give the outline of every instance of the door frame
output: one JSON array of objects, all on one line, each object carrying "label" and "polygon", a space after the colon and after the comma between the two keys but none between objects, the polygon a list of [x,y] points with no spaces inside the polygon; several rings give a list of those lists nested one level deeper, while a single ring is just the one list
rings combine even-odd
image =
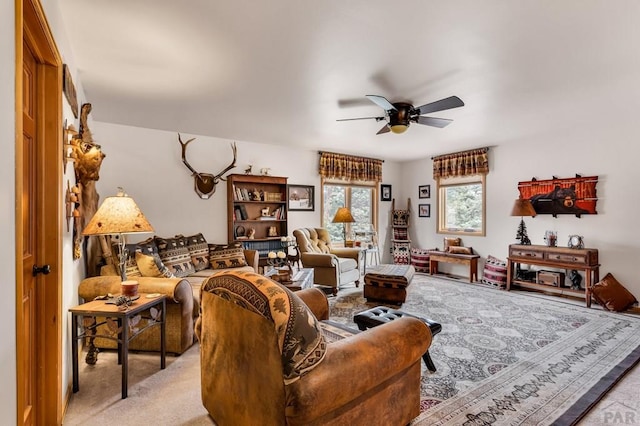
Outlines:
[{"label": "door frame", "polygon": [[25,379],[25,368],[21,362],[25,348],[25,340],[23,335],[24,317],[22,310],[23,268],[22,264],[23,242],[22,224],[24,219],[21,205],[23,162],[21,144],[23,129],[22,119],[23,61],[23,40],[32,49],[38,63],[37,118],[36,126],[38,151],[37,166],[40,171],[37,180],[37,212],[35,218],[38,231],[36,255],[37,262],[51,265],[51,274],[39,275],[36,284],[36,327],[39,333],[34,337],[36,344],[37,373],[34,377],[36,397],[32,413],[34,424],[62,424],[62,405],[62,228],[62,75],[62,62],[50,28],[39,0],[15,0],[15,48],[16,82],[15,102],[16,186],[15,190],[16,232],[16,362],[17,424],[24,425],[25,399],[22,386]]}]

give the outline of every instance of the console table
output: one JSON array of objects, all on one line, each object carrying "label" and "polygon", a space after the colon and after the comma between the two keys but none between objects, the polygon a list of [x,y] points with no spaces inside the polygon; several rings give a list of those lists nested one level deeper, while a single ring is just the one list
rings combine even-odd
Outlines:
[{"label": "console table", "polygon": [[[534,289],[561,295],[568,295],[585,298],[587,307],[591,306],[591,289],[593,284],[599,281],[599,275],[598,250],[591,248],[578,249],[559,247],[550,247],[542,245],[527,245],[511,244],[509,248],[506,289],[510,290],[511,286],[516,286]],[[523,264],[560,269],[583,271],[585,276],[584,283],[584,289],[573,289],[564,285],[563,281],[556,286],[523,279],[515,274],[516,264]]]}]

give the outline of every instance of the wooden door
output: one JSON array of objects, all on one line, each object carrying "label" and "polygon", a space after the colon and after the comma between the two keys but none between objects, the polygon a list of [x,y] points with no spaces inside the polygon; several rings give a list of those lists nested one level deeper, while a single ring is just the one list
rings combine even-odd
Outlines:
[{"label": "wooden door", "polygon": [[[62,183],[62,63],[39,0],[16,1],[16,26],[22,35],[16,42],[16,216],[16,370],[17,418],[14,422],[19,425],[53,425],[62,423],[62,342],[61,338],[62,274]],[[50,274],[34,273],[34,266],[41,268],[50,264]]]},{"label": "wooden door", "polygon": [[35,277],[32,271],[37,262],[36,245],[36,224],[35,213],[38,207],[36,190],[37,176],[36,171],[37,157],[36,135],[37,89],[37,64],[31,49],[24,42],[23,47],[23,67],[22,122],[23,128],[22,141],[22,156],[23,160],[22,175],[22,192],[21,196],[22,206],[22,290],[21,295],[22,329],[17,332],[22,333],[23,345],[22,357],[16,361],[22,363],[23,379],[18,385],[23,388],[19,392],[23,397],[23,419],[26,426],[34,423],[34,407],[36,403],[37,377],[37,360],[35,351],[37,331],[35,327],[37,322],[36,313]]}]

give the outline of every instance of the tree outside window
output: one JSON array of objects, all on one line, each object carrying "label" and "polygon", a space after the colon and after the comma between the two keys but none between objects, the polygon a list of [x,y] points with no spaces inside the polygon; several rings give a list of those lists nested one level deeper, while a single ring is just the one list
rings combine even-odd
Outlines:
[{"label": "tree outside window", "polygon": [[352,224],[346,224],[347,236],[359,227],[365,227],[369,229],[370,225],[374,223],[374,200],[376,200],[376,191],[375,186],[356,185],[337,183],[323,183],[323,203],[322,226],[329,231],[332,241],[339,243],[343,241],[343,224],[336,223],[332,223],[333,218],[338,208],[345,206],[349,209],[356,222]]},{"label": "tree outside window", "polygon": [[438,232],[443,233],[447,233],[473,235],[485,235],[485,210],[484,206],[485,202],[485,184],[483,176],[477,176],[471,179],[467,178],[462,182],[451,179],[443,179],[438,185],[438,211],[439,215],[438,220]]}]

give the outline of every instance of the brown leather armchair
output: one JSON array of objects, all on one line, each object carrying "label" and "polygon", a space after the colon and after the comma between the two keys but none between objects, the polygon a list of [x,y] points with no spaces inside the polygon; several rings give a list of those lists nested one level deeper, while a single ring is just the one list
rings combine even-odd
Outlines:
[{"label": "brown leather armchair", "polygon": [[316,284],[334,287],[333,293],[336,294],[340,286],[353,281],[358,287],[360,276],[360,261],[362,251],[358,248],[332,248],[329,232],[324,228],[297,228],[293,233],[299,248],[302,263],[304,268],[314,268],[314,283]]},{"label": "brown leather armchair", "polygon": [[[201,314],[196,324],[196,333],[201,345],[201,384],[203,404],[217,425],[326,425],[330,424],[351,425],[406,425],[419,414],[420,394],[421,355],[430,347],[432,336],[430,330],[423,322],[414,318],[405,317],[334,342],[313,348],[325,349],[323,357],[292,382],[285,380],[285,349],[293,345],[287,340],[280,342],[275,319],[270,315],[265,316],[255,305],[275,307],[274,315],[281,314],[283,307],[295,312],[310,311],[308,323],[328,318],[329,310],[326,297],[321,290],[314,288],[293,293],[262,276],[252,291],[238,290],[244,286],[237,278],[220,275],[209,279],[203,284],[201,298]],[[271,298],[286,291],[288,304],[275,303]],[[227,288],[220,291],[218,280],[227,280]],[[307,332],[304,339],[290,339],[296,342],[313,340]],[[240,279],[247,279],[247,273],[238,272]]]}]

